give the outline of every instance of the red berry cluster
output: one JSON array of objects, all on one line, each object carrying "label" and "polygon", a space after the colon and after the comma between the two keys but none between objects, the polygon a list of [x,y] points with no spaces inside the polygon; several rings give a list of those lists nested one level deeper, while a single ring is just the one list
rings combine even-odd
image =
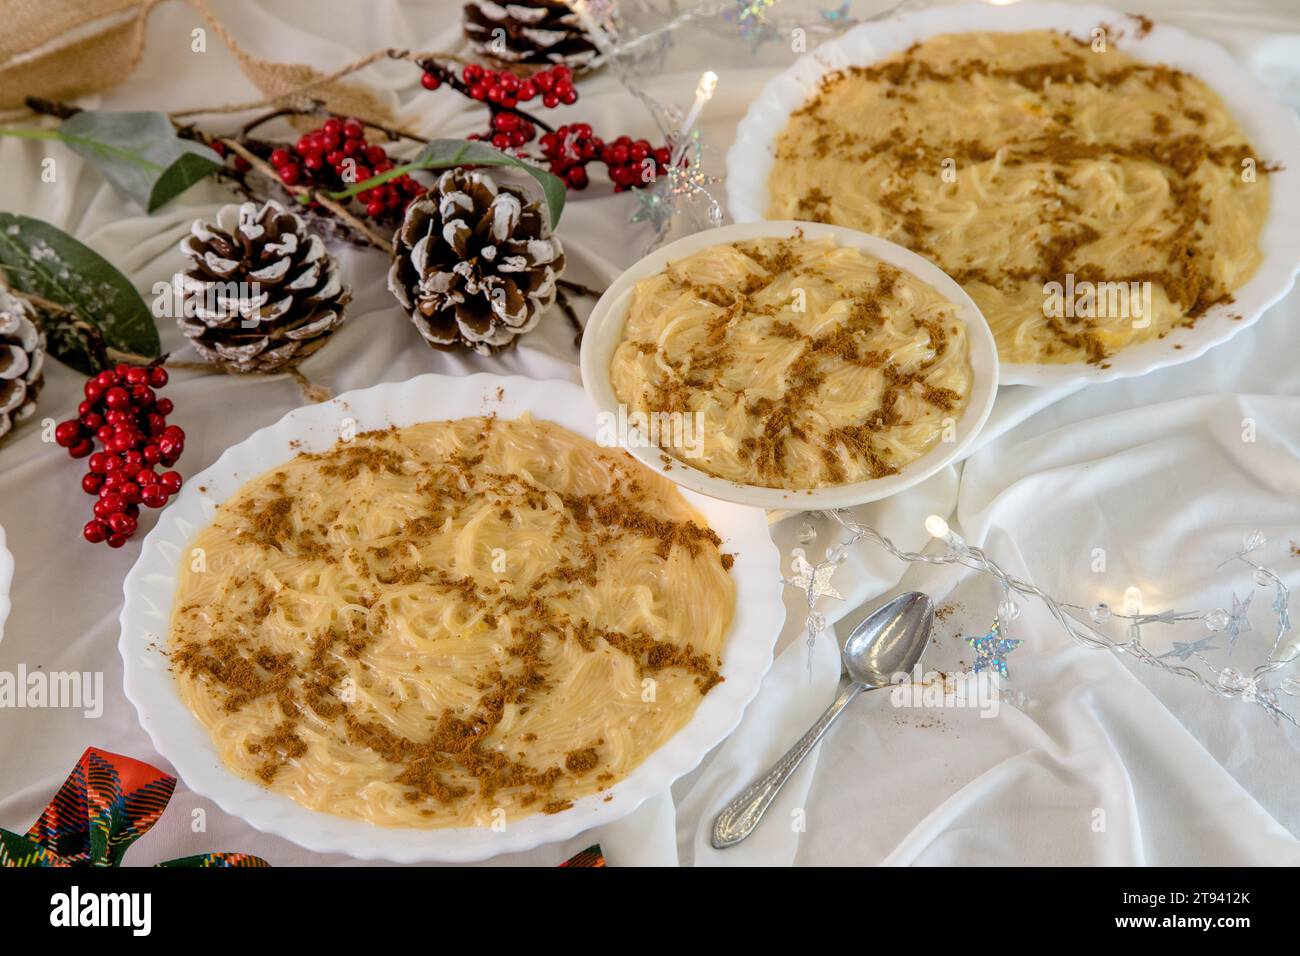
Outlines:
[{"label": "red berry cluster", "polygon": [[541,99],[543,106],[549,108],[576,103],[578,96],[569,68],[562,65],[551,67],[527,77],[521,77],[507,71],[496,71],[477,64],[466,64],[459,78],[433,60],[422,62],[422,86],[433,91],[446,82],[470,98],[487,103],[491,112],[490,127],[486,133],[472,134],[469,139],[487,141],[500,150],[518,150],[537,137],[537,125],[526,116],[513,111],[519,104]]},{"label": "red berry cluster", "polygon": [[667,147],[652,148],[649,142],[643,139],[634,140],[627,136],[621,136],[608,144],[594,135],[590,124],[579,123],[563,126],[541,137],[542,152],[550,163],[551,172],[562,178],[574,189],[586,188],[588,178],[585,167],[587,163],[598,160],[607,166],[607,173],[617,192],[649,184],[666,172],[670,154]]},{"label": "red berry cluster", "polygon": [[489,135],[474,134],[470,137],[489,141],[498,150],[518,149],[536,138],[537,130],[534,124],[515,113],[500,111],[493,114],[491,120],[491,131]]},{"label": "red berry cluster", "polygon": [[[56,425],[55,439],[74,459],[89,456],[89,472],[81,479],[84,492],[99,496],[93,508],[94,518],[83,527],[83,536],[92,543],[105,542],[118,549],[136,531],[140,504],[160,509],[183,485],[179,472],[168,470],[159,474],[155,467],[171,468],[183,451],[185,435],[181,427],[165,424],[174,407],[172,400],[157,397],[155,390],[167,385],[168,373],[160,366],[147,367],[120,365],[90,378],[84,386],[85,400],[78,406],[78,417]],[[99,440],[103,450],[92,454],[94,440]]]},{"label": "red berry cluster", "polygon": [[[249,171],[252,167],[250,162],[242,156],[236,154],[233,158],[233,164],[236,170],[243,172]],[[209,145],[211,149],[224,159],[228,158],[228,150],[226,145],[222,141],[214,139]]]},{"label": "red berry cluster", "polygon": [[621,136],[605,146],[600,159],[606,164],[609,177],[615,185],[615,192],[648,185],[666,173],[671,156],[667,146],[654,147],[646,140]]},{"label": "red berry cluster", "polygon": [[[473,63],[465,65],[459,74],[431,59],[420,60],[423,87],[431,91],[446,85],[466,96],[485,103],[491,112],[489,131],[468,138],[490,142],[495,148],[535,161],[539,160],[521,149],[537,138],[539,126],[546,130],[548,125],[517,108],[538,98],[547,109],[577,103],[578,95],[570,68],[558,64],[525,77],[503,70],[495,70]],[[593,134],[590,124],[576,123],[543,133],[540,138],[542,156],[552,172],[573,189],[583,190],[590,183],[586,166],[594,160],[605,164],[616,192],[649,184],[666,172],[671,155],[667,147],[654,148],[647,140],[621,136],[607,143]]]},{"label": "red berry cluster", "polygon": [[[495,71],[477,64],[467,64],[463,69],[461,78],[469,97],[511,109],[519,103],[529,102],[540,97],[545,108],[554,108],[560,105],[572,105],[578,101],[578,94],[573,82],[571,70],[563,65],[553,66],[523,78],[507,71]],[[437,72],[426,67],[425,75],[439,79]],[[436,89],[438,84],[430,86],[428,80],[422,80],[427,89]]]},{"label": "red berry cluster", "polygon": [[[365,125],[358,119],[331,117],[319,128],[303,135],[292,147],[278,147],[270,153],[269,162],[285,186],[314,185],[334,191],[342,189],[392,169],[395,165],[382,147],[365,142]],[[375,220],[391,215],[401,216],[409,202],[423,191],[423,186],[405,174],[356,195],[365,208],[366,214]]]}]

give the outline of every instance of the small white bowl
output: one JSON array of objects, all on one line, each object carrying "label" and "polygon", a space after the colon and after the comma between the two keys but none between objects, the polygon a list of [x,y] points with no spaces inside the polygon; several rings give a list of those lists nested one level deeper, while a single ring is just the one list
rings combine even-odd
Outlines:
[{"label": "small white bowl", "polygon": [[664,463],[661,449],[636,440],[625,449],[641,462],[684,488],[720,499],[768,509],[820,510],[853,506],[881,499],[917,484],[960,457],[979,432],[991,410],[998,385],[998,361],[993,335],[978,308],[961,287],[935,264],[893,242],[843,227],[816,223],[771,220],[726,226],[697,233],[672,243],[643,258],[626,271],[601,296],[588,321],[581,348],[581,375],[586,392],[599,412],[617,415],[620,404],[610,380],[610,364],[622,335],[636,282],[661,272],[672,262],[714,245],[761,238],[791,238],[797,233],[810,240],[830,238],[842,246],[856,248],[919,278],[959,307],[958,316],[967,325],[973,390],[955,426],[955,440],[940,443],[893,475],[855,483],[805,490],[790,490],[743,484],[708,474],[675,457]]},{"label": "small white bowl", "polygon": [[814,95],[826,74],[852,66],[866,66],[936,35],[978,31],[1011,32],[1050,28],[1084,38],[1103,23],[1115,47],[1141,61],[1167,64],[1198,77],[1220,95],[1263,160],[1282,162],[1282,168],[1269,175],[1270,209],[1259,240],[1264,259],[1252,278],[1233,293],[1233,301],[1211,308],[1190,328],[1175,328],[1162,338],[1123,348],[1101,365],[1078,362],[1057,364],[1003,363],[1001,383],[1039,386],[1115,380],[1194,360],[1247,327],[1290,291],[1300,266],[1300,161],[1300,119],[1223,47],[1172,26],[1147,22],[1103,6],[1027,2],[1004,6],[984,4],[943,5],[861,24],[809,52],[764,86],[741,121],[725,162],[728,211],[735,222],[763,220],[768,204],[767,182],[774,160],[774,145],[792,113]]}]

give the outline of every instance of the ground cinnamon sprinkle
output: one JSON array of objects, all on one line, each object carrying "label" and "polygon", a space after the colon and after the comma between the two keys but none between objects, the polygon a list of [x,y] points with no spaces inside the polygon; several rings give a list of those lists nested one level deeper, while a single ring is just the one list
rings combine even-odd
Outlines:
[{"label": "ground cinnamon sprinkle", "polygon": [[366,434],[353,439],[359,443],[342,450],[309,457],[316,457],[324,460],[320,470],[324,475],[349,480],[356,477],[364,470],[380,473],[384,472],[397,475],[403,474],[404,457],[394,450],[375,445],[366,440]]},{"label": "ground cinnamon sprinkle", "polygon": [[691,644],[681,645],[656,639],[642,633],[628,634],[594,626],[585,621],[573,622],[572,635],[585,650],[594,650],[599,640],[636,661],[639,673],[644,675],[668,668],[682,668],[697,675],[696,682],[702,695],[724,680],[718,672],[716,663],[703,654],[697,654]]},{"label": "ground cinnamon sprinkle", "polygon": [[[843,443],[837,452],[835,438],[812,411],[829,376],[845,364],[875,370],[887,365],[887,356],[862,344],[900,307],[896,294],[903,272],[887,263],[877,263],[875,280],[862,288],[841,286],[820,271],[817,263],[806,259],[793,240],[737,241],[730,246],[750,261],[753,268],[739,288],[720,286],[706,288],[687,282],[680,263],[669,275],[676,287],[718,308],[706,323],[703,341],[693,340],[687,357],[678,360],[653,343],[637,343],[638,350],[670,370],[649,380],[650,394],[642,399],[647,407],[689,414],[704,402],[716,400],[721,377],[736,363],[732,333],[743,324],[746,329],[760,316],[772,316],[763,331],[800,346],[785,371],[782,394],[749,399],[738,393],[736,397],[755,424],[752,432],[736,436],[736,452],[763,480],[779,482],[785,474],[792,441],[821,448],[824,477],[835,483],[844,480],[844,466],[866,448],[862,442]],[[804,283],[830,282],[849,306],[846,320],[817,335],[804,334],[798,314],[783,310],[779,304],[753,298],[780,278],[802,289]],[[918,379],[908,395],[941,411],[952,411],[962,399],[949,389],[933,387]],[[930,338],[933,351],[922,363],[923,369],[939,361],[949,347],[950,332],[940,323],[931,321],[918,326]],[[883,444],[870,450],[869,467],[876,474],[894,473],[898,465],[886,461],[891,454]],[[899,397],[886,393],[884,407],[865,416],[877,428],[889,427],[900,419],[887,419],[888,405]]]},{"label": "ground cinnamon sprinkle", "polygon": [[250,745],[250,750],[255,753],[268,753],[267,759],[260,765],[257,773],[262,782],[269,783],[286,761],[298,758],[307,753],[307,745],[298,734],[294,732],[294,723],[286,721],[271,734],[258,739]]},{"label": "ground cinnamon sprinkle", "polygon": [[[567,610],[576,590],[599,585],[601,557],[624,539],[650,539],[661,556],[677,548],[731,566],[734,556],[720,554],[718,534],[689,520],[672,520],[647,511],[648,487],[627,464],[614,465],[611,491],[564,498],[526,476],[490,474],[472,453],[448,460],[463,495],[497,495],[512,506],[502,510],[519,518],[531,511],[586,530],[583,541],[533,581],[485,581],[418,558],[426,537],[444,530],[443,521],[432,516],[407,521],[391,536],[330,551],[328,525],[311,518],[288,474],[277,474],[267,484],[268,495],[253,495],[225,512],[225,520],[258,547],[321,557],[345,558],[374,586],[328,626],[303,635],[302,646],[286,651],[263,645],[258,628],[274,614],[293,615],[292,601],[281,608],[279,593],[262,578],[238,577],[233,583],[251,594],[245,605],[214,612],[199,604],[184,605],[178,613],[189,625],[174,633],[169,655],[174,671],[199,679],[228,712],[271,706],[280,716],[274,730],[249,742],[258,779],[270,785],[285,767],[307,754],[313,736],[335,734],[337,742],[371,751],[391,767],[391,779],[423,814],[475,800],[521,808],[543,803],[542,812],[557,813],[572,805],[555,790],[562,782],[595,777],[604,740],[535,764],[524,747],[539,742],[535,732],[502,734],[501,723],[511,711],[521,716],[545,699],[555,650],[569,642],[591,653],[610,647],[633,658],[639,673],[658,673],[672,667],[704,694],[721,679],[717,663],[688,645],[640,634],[627,636],[602,632]],[[418,733],[410,733],[346,691],[352,677],[365,683],[375,643],[392,625],[385,589],[401,586],[451,598],[483,622],[474,628],[505,645],[492,666],[469,676],[478,698],[469,706],[436,711]],[[322,459],[320,473],[348,482],[367,470],[379,476],[405,474],[406,458],[395,450],[369,444],[387,440],[388,431],[359,436],[334,459],[327,454],[300,457]],[[327,520],[349,520],[333,512]]]},{"label": "ground cinnamon sprinkle", "polygon": [[681,546],[692,556],[697,555],[704,544],[716,548],[722,540],[712,529],[689,520],[677,521],[661,518],[644,511],[622,499],[609,496],[561,496],[564,504],[579,527],[585,530],[593,527],[593,521],[605,527],[635,534],[658,541],[657,553],[664,558],[674,546]]},{"label": "ground cinnamon sprinkle", "polygon": [[594,746],[580,750],[569,752],[565,757],[565,769],[572,774],[579,775],[585,774],[596,767],[600,761]]},{"label": "ground cinnamon sprinkle", "polygon": [[[834,159],[865,163],[886,156],[894,172],[873,199],[906,246],[935,260],[962,284],[981,283],[1004,292],[1061,281],[1068,272],[1078,281],[1149,282],[1163,289],[1169,301],[1181,309],[1185,326],[1232,297],[1208,271],[1216,253],[1204,227],[1210,223],[1210,208],[1201,193],[1202,171],[1216,168],[1237,174],[1246,160],[1267,175],[1278,164],[1257,158],[1249,143],[1207,139],[1204,112],[1183,105],[1191,75],[1165,65],[1131,61],[1118,64],[1092,52],[1087,39],[1060,35],[1060,49],[1042,62],[1007,67],[970,55],[939,66],[927,59],[928,51],[921,43],[881,62],[828,74],[815,95],[791,116],[799,135],[782,138],[777,151],[779,160]],[[996,160],[1007,168],[1032,164],[1043,166],[1042,203],[1037,222],[1025,224],[1026,229],[1040,225],[1054,237],[1037,248],[1033,267],[980,272],[957,258],[918,200],[943,187],[936,175],[942,164],[955,162],[963,168]],[[1088,257],[1092,243],[1101,237],[1080,223],[1070,198],[1075,165],[1084,161],[1127,162],[1157,169],[1169,185],[1166,216],[1178,225],[1169,241],[1159,242],[1133,237],[1140,247],[1164,257],[1163,266],[1099,278]],[[1009,83],[1026,91],[1023,109],[1031,115],[1041,105],[1044,123],[1029,122],[994,142],[940,139],[904,122],[873,141],[854,128],[854,116],[838,116],[835,103],[847,84],[875,86],[886,99],[916,99],[941,87],[975,83]],[[1094,130],[1076,129],[1077,110],[1049,110],[1048,93],[1078,89],[1162,93],[1169,106],[1152,110],[1149,136],[1137,128],[1100,140]],[[1051,351],[1077,350],[1092,364],[1103,365],[1111,354],[1102,339],[1083,322],[1059,319],[1045,326],[1056,339]],[[791,199],[796,217],[857,227],[852,210],[836,209],[822,188]],[[1133,14],[1134,34],[1140,39],[1153,28],[1149,18]],[[1113,39],[1124,33],[1102,25]]]},{"label": "ground cinnamon sprinkle", "polygon": [[824,221],[830,212],[831,197],[818,187],[812,187],[800,199],[798,209],[799,218],[813,221]]}]

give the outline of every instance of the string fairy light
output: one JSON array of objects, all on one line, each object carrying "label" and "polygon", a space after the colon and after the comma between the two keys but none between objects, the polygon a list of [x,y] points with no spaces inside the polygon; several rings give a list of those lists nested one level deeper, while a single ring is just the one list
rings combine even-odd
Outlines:
[{"label": "string fairy light", "polygon": [[623,87],[644,104],[663,137],[669,137],[679,123],[681,114],[675,107],[665,106],[642,89],[637,74],[622,54],[625,50],[615,26],[610,20],[601,25],[592,9],[592,0],[564,0],[578,18],[583,28],[601,55],[599,62],[607,66],[615,75]]},{"label": "string fairy light", "polygon": [[703,110],[716,91],[719,77],[713,70],[706,70],[698,82],[693,103],[684,118],[679,108],[661,103],[640,86],[638,74],[626,60],[627,45],[622,43],[615,23],[608,17],[602,24],[593,9],[593,0],[565,0],[601,54],[601,62],[606,63],[625,89],[645,105],[671,151],[671,159],[665,173],[652,183],[636,190],[638,207],[630,219],[633,223],[648,222],[653,229],[648,252],[666,239],[678,217],[685,212],[696,229],[719,225],[724,217],[721,204],[712,194],[711,187],[721,180],[703,172],[704,144],[696,124]]},{"label": "string fairy light", "polygon": [[690,134],[704,107],[712,97],[716,90],[718,78],[716,73],[711,70],[706,70],[702,75],[697,87],[694,101],[685,118],[682,122],[676,136],[679,142],[673,154],[671,165],[676,166],[683,157],[688,144],[687,138]]},{"label": "string fairy light", "polygon": [[645,105],[671,152],[667,172],[636,191],[637,207],[629,221],[650,223],[651,229],[649,252],[665,240],[678,217],[685,213],[696,230],[723,224],[723,208],[710,189],[721,179],[706,174],[702,164],[705,145],[695,123],[718,88],[718,74],[706,69],[695,87],[695,99],[684,117],[679,108],[661,103],[643,89],[636,71],[623,55],[629,49],[621,40],[615,21],[608,17],[602,22],[593,6],[595,0],[565,0],[612,72],[624,88]]},{"label": "string fairy light", "polygon": [[661,45],[669,40],[674,33],[683,28],[696,22],[715,18],[734,5],[735,0],[704,0],[706,1],[681,11],[655,29],[644,31],[617,43],[608,51],[602,50],[602,62],[608,57],[625,57],[639,54],[650,44]]},{"label": "string fairy light", "polygon": [[930,6],[930,0],[903,0],[875,14],[859,18],[849,14],[850,0],[841,0],[838,6],[819,8],[815,19],[797,15],[778,16],[773,12],[781,0],[704,0],[680,11],[657,27],[620,40],[607,52],[602,50],[602,63],[607,56],[624,57],[639,56],[650,46],[664,47],[675,33],[685,27],[719,18],[731,25],[754,51],[765,43],[792,36],[797,29],[807,34],[833,36],[863,22],[873,22]]},{"label": "string fairy light", "polygon": [[[1019,613],[1012,595],[1034,599],[1044,606],[1068,636],[1087,647],[1130,656],[1140,662],[1194,683],[1215,696],[1259,706],[1274,719],[1300,727],[1300,718],[1281,706],[1279,695],[1300,696],[1300,676],[1288,675],[1275,684],[1271,680],[1300,657],[1300,642],[1284,646],[1286,635],[1293,629],[1289,614],[1289,590],[1278,575],[1249,556],[1266,545],[1264,534],[1255,531],[1245,537],[1242,548],[1219,564],[1242,563],[1252,568],[1255,586],[1273,589],[1274,638],[1267,656],[1248,671],[1214,665],[1204,652],[1222,649],[1212,643],[1222,633],[1231,645],[1246,630],[1245,611],[1251,600],[1241,601],[1233,594],[1233,610],[1168,610],[1155,613],[1145,612],[1142,591],[1136,584],[1125,589],[1121,614],[1102,602],[1088,607],[1060,601],[1028,581],[1005,572],[983,549],[966,543],[938,514],[925,518],[924,528],[945,549],[937,554],[903,550],[875,529],[854,520],[843,510],[824,513],[846,532],[839,543],[827,549],[824,561],[810,564],[801,549],[795,579],[784,581],[806,591],[808,611],[805,626],[811,671],[813,644],[826,626],[826,619],[815,607],[820,596],[833,592],[829,579],[859,541],[868,540],[907,564],[959,565],[993,578],[1004,593],[998,616],[1007,621]],[[1144,645],[1142,627],[1151,624],[1177,625],[1197,622],[1210,633],[1194,641],[1174,641],[1172,649],[1158,655]],[[1125,641],[1117,641],[1097,628],[1115,619],[1128,625]]]}]

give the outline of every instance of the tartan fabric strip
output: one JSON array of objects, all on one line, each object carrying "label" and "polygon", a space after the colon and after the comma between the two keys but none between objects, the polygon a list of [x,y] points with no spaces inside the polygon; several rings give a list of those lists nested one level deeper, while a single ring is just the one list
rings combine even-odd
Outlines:
[{"label": "tartan fabric strip", "polygon": [[[0,829],[0,865],[12,867],[99,866],[119,866],[128,847],[151,828],[164,811],[174,791],[177,779],[146,763],[89,747],[49,804],[24,836]],[[177,859],[158,865],[188,867],[237,867],[270,865],[259,858],[244,853],[208,853]]]},{"label": "tartan fabric strip", "polygon": [[69,865],[117,866],[128,846],[151,828],[161,814],[174,790],[176,779],[143,762],[89,747],[50,803],[26,834],[29,838],[66,860]]},{"label": "tartan fabric strip", "polygon": [[70,865],[56,854],[26,836],[0,828],[0,866],[9,867],[62,867]]},{"label": "tartan fabric strip", "polygon": [[160,867],[179,868],[220,868],[243,867],[270,867],[267,862],[258,857],[243,853],[232,853],[212,852],[169,860],[156,865]]},{"label": "tartan fabric strip", "polygon": [[559,865],[561,867],[606,867],[606,862],[598,843],[585,849]]}]

